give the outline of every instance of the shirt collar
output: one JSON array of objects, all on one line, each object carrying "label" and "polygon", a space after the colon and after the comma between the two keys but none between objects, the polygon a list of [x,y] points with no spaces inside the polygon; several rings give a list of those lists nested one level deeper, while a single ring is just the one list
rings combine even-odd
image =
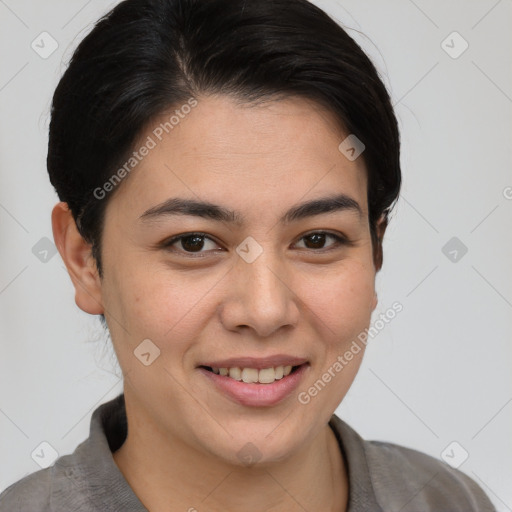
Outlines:
[{"label": "shirt collar", "polygon": [[329,425],[337,438],[347,469],[349,484],[349,494],[347,512],[383,512],[383,510],[377,501],[372,482],[365,450],[366,441],[354,430],[346,423],[333,413],[330,420]]},{"label": "shirt collar", "polygon": [[[116,464],[112,455],[123,443],[127,434],[127,424],[124,393],[100,406],[92,413],[89,438],[79,445],[73,455],[62,458],[61,466],[68,481],[70,480],[84,491],[84,500],[88,500],[98,510],[148,512],[133,491]],[[333,413],[329,424],[337,439],[346,465],[349,481],[349,492],[347,512],[383,512],[376,499],[365,452],[365,441],[348,425]],[[78,461],[77,465],[66,464],[67,458],[76,457]],[[55,481],[53,490],[58,491],[59,482]]]},{"label": "shirt collar", "polygon": [[84,442],[77,447],[75,453],[79,461],[78,467],[83,473],[77,477],[87,482],[86,497],[93,506],[95,511],[113,511],[148,512],[131,488],[116,464],[112,455],[122,444],[126,438],[127,432],[127,426],[124,393],[114,399],[99,406],[93,413],[90,424],[90,435]]}]

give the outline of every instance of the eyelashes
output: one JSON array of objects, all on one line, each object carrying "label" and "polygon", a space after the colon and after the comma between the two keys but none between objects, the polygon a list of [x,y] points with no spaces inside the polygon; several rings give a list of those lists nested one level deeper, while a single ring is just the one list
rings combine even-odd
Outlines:
[{"label": "eyelashes", "polygon": [[[163,242],[160,247],[170,252],[185,256],[185,257],[194,258],[206,257],[210,254],[224,251],[224,249],[217,249],[202,251],[205,245],[205,241],[210,241],[216,248],[220,245],[211,237],[207,233],[201,232],[190,232],[177,235]],[[301,236],[294,245],[304,240],[310,241],[314,239],[313,244],[318,243],[327,243],[330,238],[335,242],[326,248],[322,247],[307,247],[299,249],[306,252],[324,254],[340,248],[344,246],[352,246],[355,244],[345,236],[338,233],[334,233],[326,231],[313,231]],[[175,247],[181,245],[181,249]]]}]

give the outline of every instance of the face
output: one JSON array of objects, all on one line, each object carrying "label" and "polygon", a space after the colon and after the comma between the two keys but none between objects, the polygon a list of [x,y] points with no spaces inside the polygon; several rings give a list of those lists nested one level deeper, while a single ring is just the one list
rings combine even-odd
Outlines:
[{"label": "face", "polygon": [[[150,137],[157,143],[122,182],[110,200],[106,211],[102,250],[104,277],[96,289],[125,378],[125,395],[137,410],[137,416],[152,424],[154,430],[194,448],[201,453],[240,465],[240,451],[249,441],[259,449],[262,462],[277,460],[293,453],[319,433],[346,394],[358,370],[364,350],[360,351],[315,394],[307,392],[330,369],[369,324],[376,301],[374,288],[375,272],[368,219],[366,170],[362,157],[350,162],[337,148],[345,136],[329,113],[304,99],[289,99],[257,106],[239,105],[226,96],[199,98],[197,106],[159,140],[153,129],[170,117],[165,115],[141,135],[139,147]],[[256,361],[278,355],[302,365],[298,371],[272,384],[245,384],[202,368],[232,358],[256,358],[240,365],[267,368],[286,361]],[[205,209],[157,214],[153,210],[171,199],[206,202],[228,212],[222,219],[217,209],[209,216],[201,216]],[[334,208],[297,209],[301,204],[343,195],[350,199]],[[81,292],[77,286],[77,304]]]}]

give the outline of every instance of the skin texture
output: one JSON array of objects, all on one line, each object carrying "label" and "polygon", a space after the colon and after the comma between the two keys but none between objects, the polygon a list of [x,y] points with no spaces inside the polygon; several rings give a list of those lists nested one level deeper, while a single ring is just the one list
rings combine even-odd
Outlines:
[{"label": "skin texture", "polygon": [[[129,431],[127,439],[113,458],[141,501],[151,511],[185,510],[306,511],[347,510],[348,482],[344,461],[328,422],[357,375],[364,349],[305,406],[297,401],[297,393],[309,389],[369,324],[377,299],[374,286],[381,259],[374,259],[368,222],[367,179],[363,157],[350,162],[337,148],[346,136],[328,111],[305,99],[293,98],[256,106],[242,105],[227,96],[197,97],[198,104],[138,165],[118,186],[107,207],[102,250],[104,277],[100,281],[89,246],[80,236],[65,202],[56,205],[51,216],[55,241],[76,289],[76,305],[93,316],[104,312],[123,374]],[[212,359],[251,355],[258,357],[277,354],[306,357],[310,365],[297,392],[272,408],[240,406],[216,390],[196,367]],[[172,197],[206,200],[242,212],[246,221],[240,226],[189,216],[169,216],[145,223],[138,220],[144,211]],[[349,210],[327,213],[283,225],[278,220],[292,205],[342,192],[357,200],[364,215]],[[175,235],[198,231],[207,233],[199,258],[179,241],[166,250],[157,245]],[[147,367],[133,354],[136,347],[148,337],[161,350],[160,356]],[[264,252],[250,265],[235,250],[250,235]],[[339,245],[331,236],[316,245],[305,235],[324,230],[347,236],[353,245]],[[250,441],[262,455],[257,464],[247,467],[236,454]],[[144,142],[161,120],[156,120],[139,139]]]}]

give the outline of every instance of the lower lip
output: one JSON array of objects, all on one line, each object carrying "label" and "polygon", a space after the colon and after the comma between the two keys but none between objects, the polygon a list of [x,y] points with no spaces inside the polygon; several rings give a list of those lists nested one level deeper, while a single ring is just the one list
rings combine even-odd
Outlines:
[{"label": "lower lip", "polygon": [[252,383],[245,383],[226,376],[221,376],[203,368],[198,368],[199,371],[213,382],[216,387],[226,395],[233,400],[244,406],[257,407],[274,406],[286,398],[296,390],[308,368],[309,364],[305,363],[287,376],[270,384]]}]

